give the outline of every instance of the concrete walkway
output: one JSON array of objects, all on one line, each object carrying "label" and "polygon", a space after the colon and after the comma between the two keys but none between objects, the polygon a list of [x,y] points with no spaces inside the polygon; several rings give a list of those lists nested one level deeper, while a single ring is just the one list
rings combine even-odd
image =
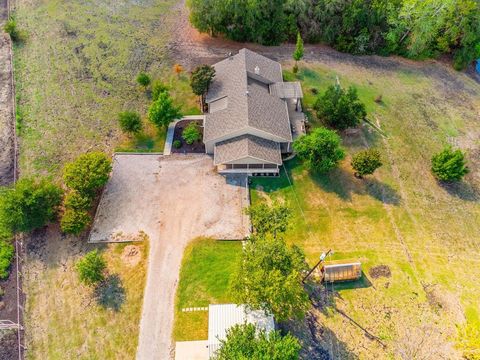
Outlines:
[{"label": "concrete walkway", "polygon": [[175,120],[169,124],[169,126],[167,132],[163,155],[171,155],[171,150],[173,142],[174,134],[175,127],[178,122],[184,120],[200,120],[204,121],[205,117],[204,115],[187,115],[189,116],[184,116],[183,118]]}]

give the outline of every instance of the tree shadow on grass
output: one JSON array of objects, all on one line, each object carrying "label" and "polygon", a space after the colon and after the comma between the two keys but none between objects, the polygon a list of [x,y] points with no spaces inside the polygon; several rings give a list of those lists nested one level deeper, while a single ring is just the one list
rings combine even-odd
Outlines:
[{"label": "tree shadow on grass", "polygon": [[120,278],[117,274],[113,274],[108,276],[103,282],[96,287],[94,291],[94,295],[98,305],[106,309],[110,309],[115,311],[119,311],[125,301],[126,297],[125,290],[123,286],[122,282]]},{"label": "tree shadow on grass", "polygon": [[352,198],[352,194],[364,195],[368,195],[386,204],[398,206],[400,204],[401,200],[400,196],[396,190],[389,185],[380,181],[373,177],[367,177],[363,179],[354,178],[354,175],[341,168],[336,168],[325,174],[321,174],[310,172],[310,175],[315,184],[319,186],[324,191],[337,194],[342,200],[350,201]]},{"label": "tree shadow on grass", "polygon": [[457,182],[438,182],[441,187],[449,194],[458,198],[462,200],[467,201],[473,202],[480,201],[480,191],[476,187],[465,181],[461,181]]}]

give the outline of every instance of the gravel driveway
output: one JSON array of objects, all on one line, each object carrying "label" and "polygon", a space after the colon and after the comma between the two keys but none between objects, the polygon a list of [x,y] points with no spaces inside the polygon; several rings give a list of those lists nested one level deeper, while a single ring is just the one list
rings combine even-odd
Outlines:
[{"label": "gravel driveway", "polygon": [[155,155],[116,155],[114,162],[113,175],[102,197],[92,231],[91,241],[100,241],[113,238],[117,240],[139,237],[144,232],[148,235],[150,242],[148,273],[145,290],[137,358],[141,360],[164,359],[173,358],[173,345],[171,337],[174,309],[174,298],[183,251],[188,242],[198,236],[205,236],[221,239],[242,239],[248,234],[248,222],[242,210],[247,203],[246,194],[246,178],[243,176],[228,178],[219,175],[214,171],[212,159],[205,155],[174,155],[166,157]]}]

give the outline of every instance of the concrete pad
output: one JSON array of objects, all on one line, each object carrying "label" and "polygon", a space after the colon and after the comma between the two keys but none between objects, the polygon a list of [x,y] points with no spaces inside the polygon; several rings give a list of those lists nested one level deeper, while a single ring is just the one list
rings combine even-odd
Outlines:
[{"label": "concrete pad", "polygon": [[175,360],[209,360],[208,341],[206,340],[201,341],[190,341],[176,342],[175,351]]}]

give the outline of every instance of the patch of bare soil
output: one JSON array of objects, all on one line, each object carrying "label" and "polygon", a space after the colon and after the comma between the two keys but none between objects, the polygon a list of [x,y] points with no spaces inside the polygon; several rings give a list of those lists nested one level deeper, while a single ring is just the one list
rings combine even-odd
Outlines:
[{"label": "patch of bare soil", "polygon": [[443,311],[449,315],[457,324],[465,322],[465,316],[462,309],[462,306],[457,296],[441,288],[439,285],[434,284],[432,285],[426,285],[425,290],[429,304],[437,311]]},{"label": "patch of bare soil", "polygon": [[10,44],[10,40],[7,34],[0,34],[0,185],[7,185],[13,182],[14,162],[14,129],[13,104],[11,81],[11,77]]},{"label": "patch of bare soil", "polygon": [[391,272],[390,268],[386,265],[380,265],[370,268],[369,272],[370,278],[371,276],[374,280],[375,279],[382,277],[390,278],[391,276]]},{"label": "patch of bare soil", "polygon": [[18,360],[18,348],[17,335],[16,330],[0,330],[0,360]]},{"label": "patch of bare soil", "polygon": [[129,245],[124,248],[124,249],[121,256],[122,261],[128,266],[130,267],[134,267],[141,261],[142,257],[142,255],[140,250],[138,246],[133,245]]}]

